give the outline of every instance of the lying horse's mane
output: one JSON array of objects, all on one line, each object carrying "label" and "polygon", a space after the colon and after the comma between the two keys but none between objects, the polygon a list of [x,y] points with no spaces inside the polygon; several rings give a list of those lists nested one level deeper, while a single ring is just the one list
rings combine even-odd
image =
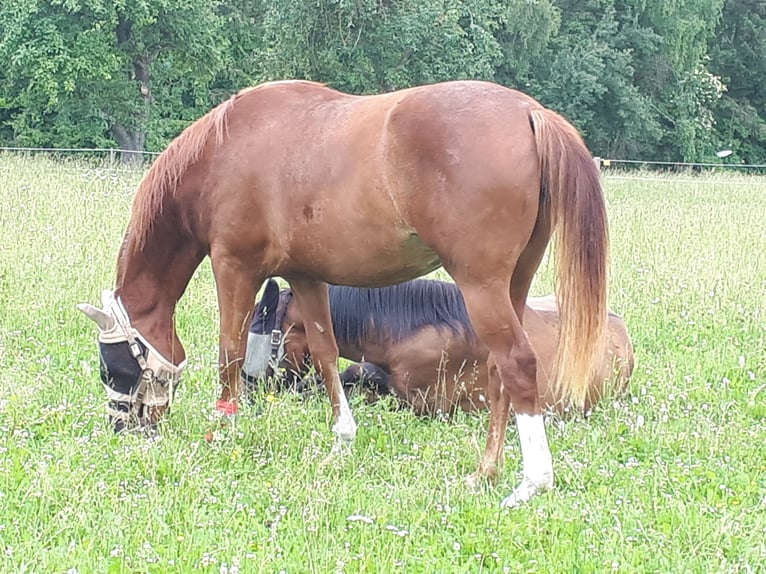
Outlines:
[{"label": "lying horse's mane", "polygon": [[455,284],[433,280],[415,280],[384,288],[357,288],[341,286],[329,286],[330,305],[335,335],[338,340],[353,343],[367,339],[371,334],[383,332],[397,342],[425,327],[447,328],[458,334],[463,333],[474,339],[476,335],[471,325],[462,295]]}]

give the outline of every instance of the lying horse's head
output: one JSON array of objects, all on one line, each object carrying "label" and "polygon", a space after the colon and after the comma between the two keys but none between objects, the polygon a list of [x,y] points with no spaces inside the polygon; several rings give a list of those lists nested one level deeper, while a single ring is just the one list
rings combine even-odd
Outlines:
[{"label": "lying horse's head", "polygon": [[274,377],[281,387],[293,388],[309,369],[310,357],[305,330],[297,306],[292,304],[292,290],[286,289],[281,291],[275,279],[269,279],[266,284],[262,298],[257,302],[249,331],[246,356],[242,372],[242,377],[251,389],[256,387],[259,380]]},{"label": "lying horse's head", "polygon": [[138,429],[150,426],[157,422],[170,401],[175,387],[180,379],[185,363],[175,365],[166,359],[132,326],[127,313],[119,298],[115,298],[113,291],[105,290],[102,294],[102,310],[86,303],[77,306],[99,326],[100,376],[109,400],[107,410],[116,432]]}]

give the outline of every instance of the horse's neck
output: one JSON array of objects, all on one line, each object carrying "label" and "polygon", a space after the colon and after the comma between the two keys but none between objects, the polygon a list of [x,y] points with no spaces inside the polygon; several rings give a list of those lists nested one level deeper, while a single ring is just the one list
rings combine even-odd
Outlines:
[{"label": "horse's neck", "polygon": [[162,354],[175,362],[183,359],[183,350],[177,340],[173,318],[176,306],[194,272],[206,254],[201,246],[190,238],[171,233],[160,224],[147,237],[143,245],[138,248],[129,231],[119,256],[116,295],[120,298],[134,327]]}]

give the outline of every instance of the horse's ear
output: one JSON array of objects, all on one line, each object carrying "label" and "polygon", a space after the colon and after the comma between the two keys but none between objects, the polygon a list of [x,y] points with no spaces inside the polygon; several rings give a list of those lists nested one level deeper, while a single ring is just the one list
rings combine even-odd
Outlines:
[{"label": "horse's ear", "polygon": [[87,303],[82,303],[77,305],[77,308],[96,323],[101,331],[108,331],[115,327],[116,322],[114,318],[100,309],[97,308]]},{"label": "horse's ear", "polygon": [[108,309],[114,301],[114,293],[112,290],[104,289],[101,293],[102,309]]},{"label": "horse's ear", "polygon": [[251,323],[250,332],[260,334],[270,334],[272,330],[276,327],[276,311],[279,301],[279,285],[275,280],[270,278],[267,282],[264,291],[263,296],[258,303]]},{"label": "horse's ear", "polygon": [[267,281],[264,291],[262,302],[267,302],[275,308],[279,300],[279,287],[277,281],[270,277]]}]

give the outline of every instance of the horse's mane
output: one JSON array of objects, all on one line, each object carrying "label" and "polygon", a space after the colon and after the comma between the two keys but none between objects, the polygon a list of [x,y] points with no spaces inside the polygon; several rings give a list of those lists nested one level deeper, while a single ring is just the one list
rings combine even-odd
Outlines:
[{"label": "horse's mane", "polygon": [[329,293],[332,319],[336,339],[350,343],[361,341],[376,333],[384,333],[396,342],[427,326],[450,329],[457,334],[465,333],[474,340],[476,336],[470,322],[463,298],[457,286],[451,283],[433,280],[414,280],[384,288],[357,288],[341,286],[330,286]]},{"label": "horse's mane", "polygon": [[299,80],[269,82],[243,89],[213,109],[190,125],[161,153],[139,185],[133,201],[130,229],[133,236],[132,250],[137,251],[143,248],[154,223],[161,212],[167,196],[175,191],[180,179],[187,170],[200,159],[212,136],[215,136],[215,146],[221,145],[227,135],[228,127],[228,116],[236,103],[244,96],[270,86],[289,85],[302,85],[323,86],[323,84]]},{"label": "horse's mane", "polygon": [[199,160],[212,135],[215,137],[215,145],[220,145],[226,137],[228,116],[237,99],[254,88],[248,88],[241,91],[219,105],[187,127],[179,136],[174,139],[155,161],[138,186],[133,202],[130,228],[134,237],[133,251],[140,250],[144,245],[151,228],[162,211],[164,203],[168,195],[174,192],[180,179],[189,167]]}]

